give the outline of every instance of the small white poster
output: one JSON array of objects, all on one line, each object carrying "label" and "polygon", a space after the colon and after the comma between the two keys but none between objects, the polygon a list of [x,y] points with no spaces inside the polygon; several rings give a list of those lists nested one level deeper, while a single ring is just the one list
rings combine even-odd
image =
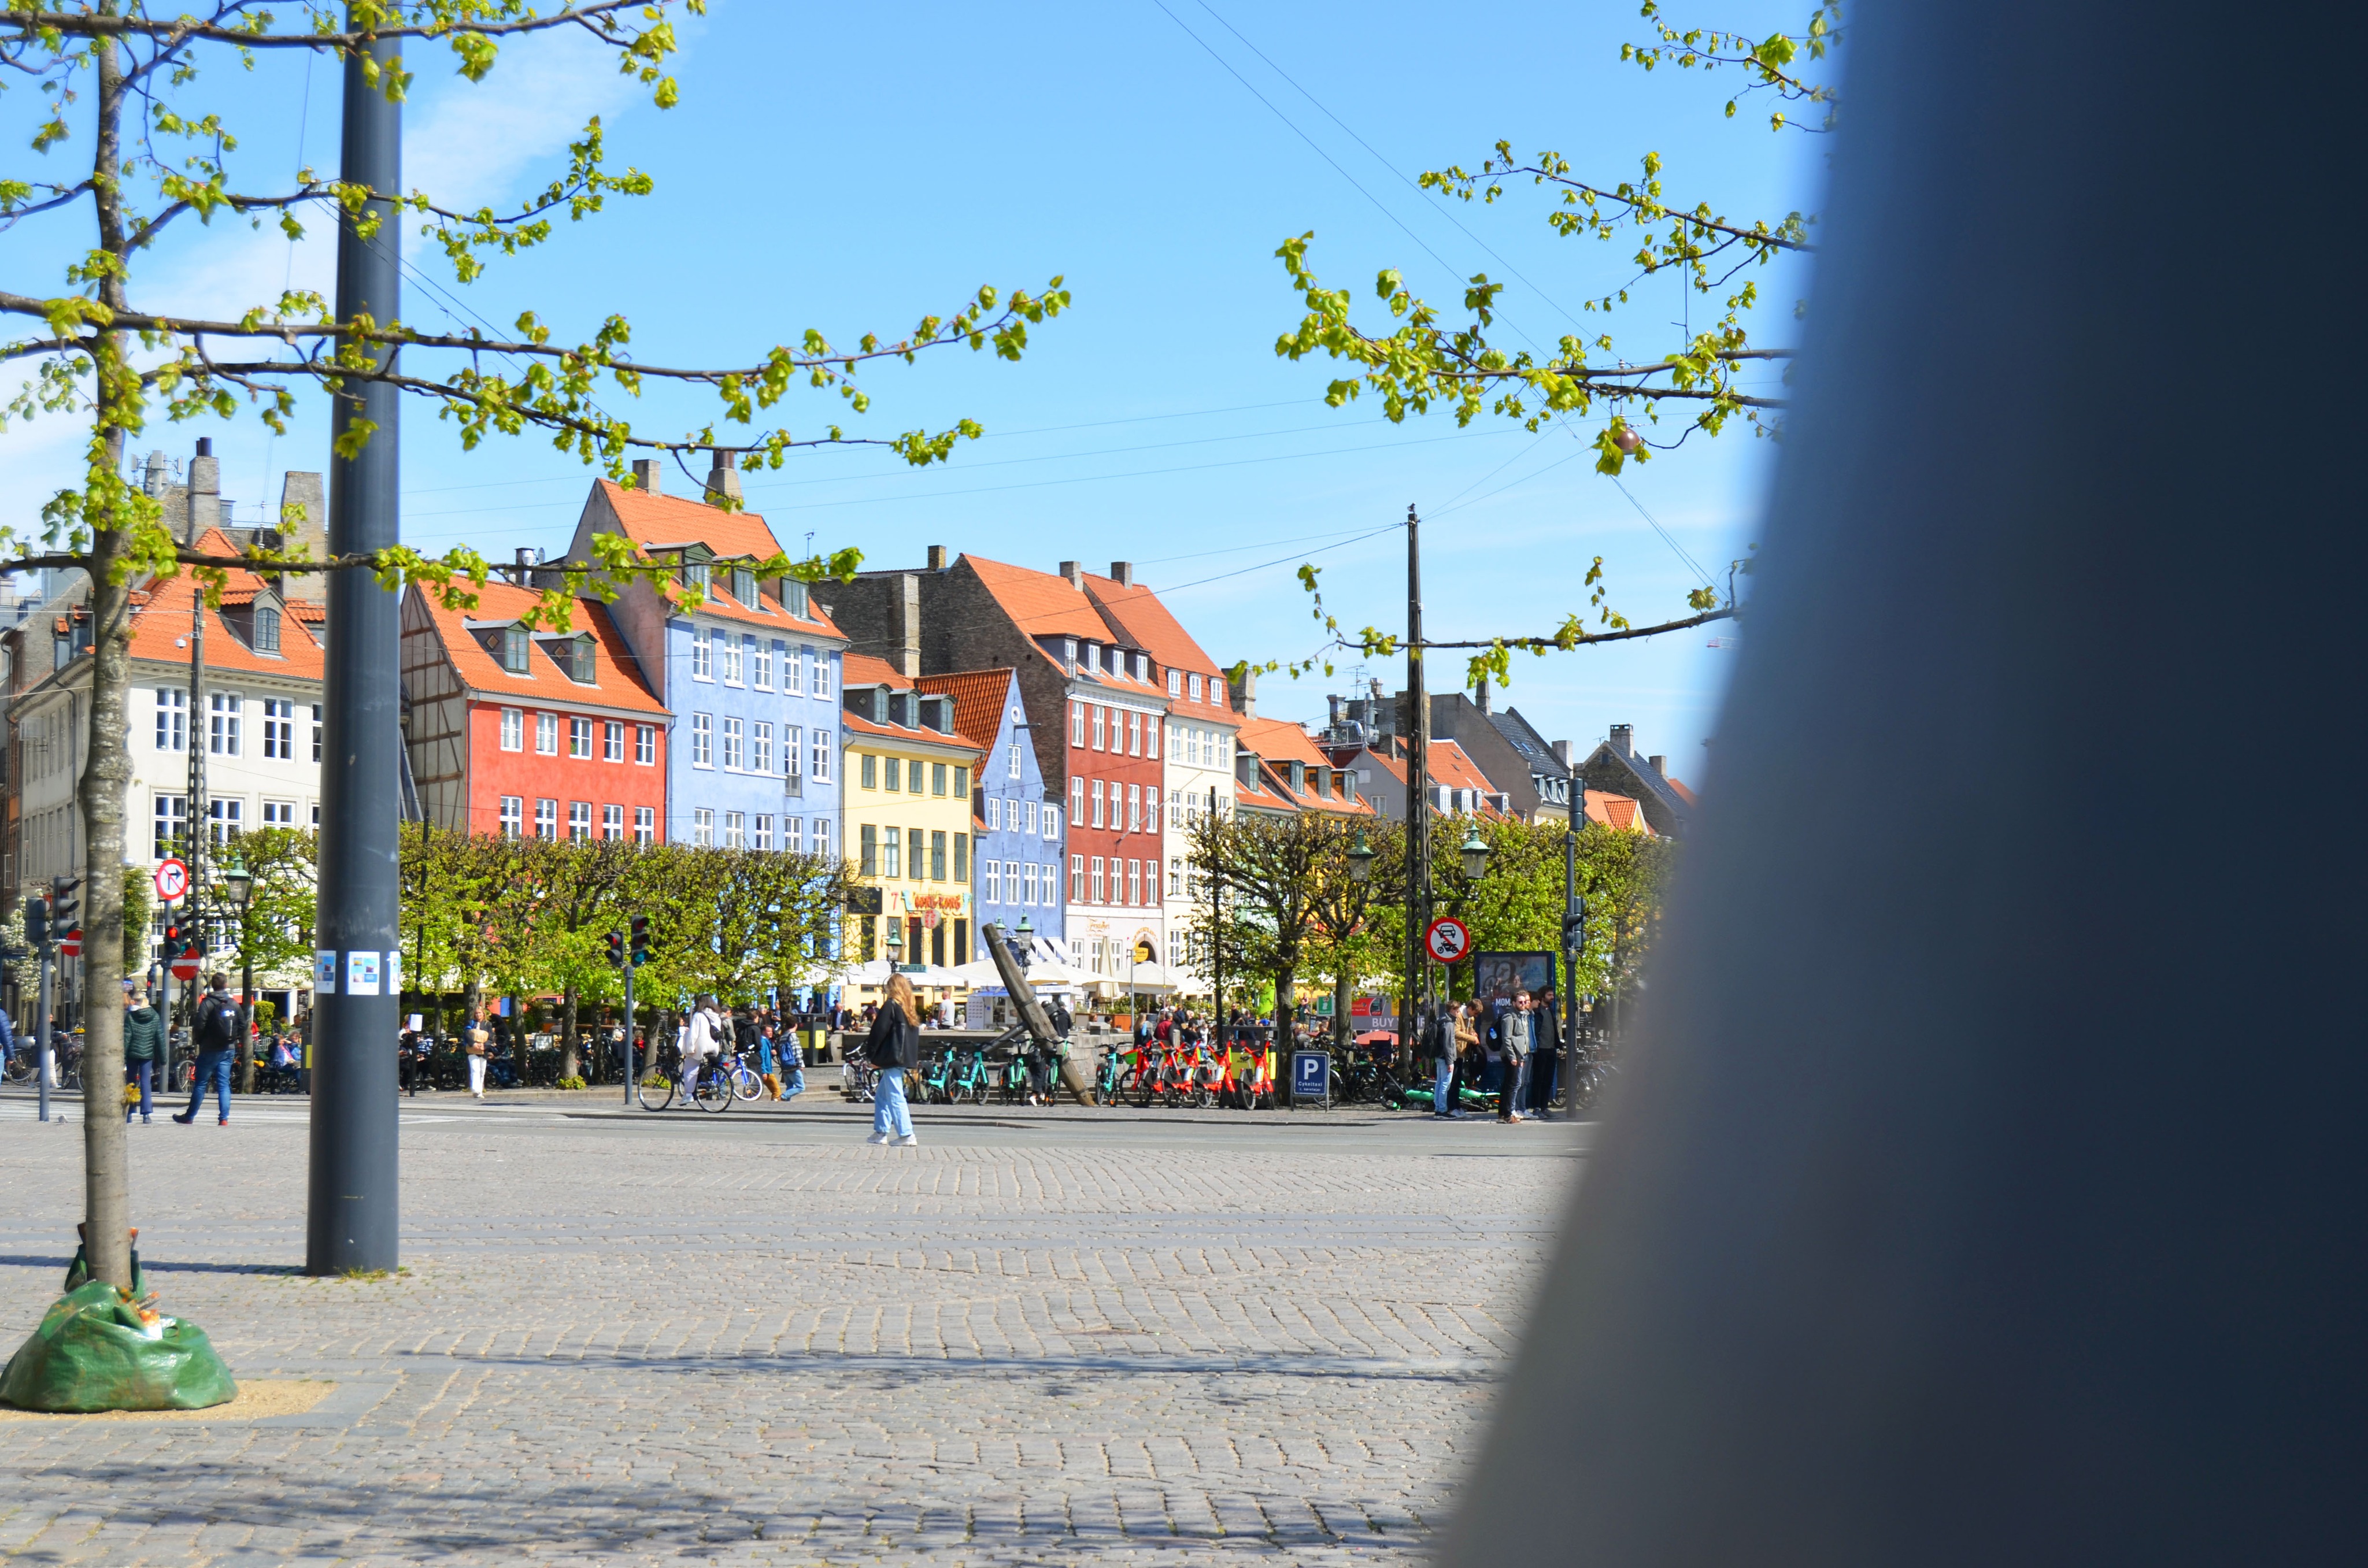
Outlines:
[{"label": "small white poster", "polygon": [[401,955],[399,949],[387,951],[385,970],[387,994],[399,995],[402,990],[402,976]]},{"label": "small white poster", "polygon": [[316,996],[335,995],[337,992],[337,953],[333,950],[316,950],[313,988]]},{"label": "small white poster", "polygon": [[381,994],[381,954],[376,950],[349,950],[346,955],[344,994],[350,996],[375,996]]}]

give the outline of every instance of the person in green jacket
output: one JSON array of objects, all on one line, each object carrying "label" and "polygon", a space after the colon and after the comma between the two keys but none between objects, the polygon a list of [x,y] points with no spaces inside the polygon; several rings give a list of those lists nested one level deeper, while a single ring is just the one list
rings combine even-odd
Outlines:
[{"label": "person in green jacket", "polygon": [[[123,1049],[127,1083],[136,1083],[139,1089],[138,1108],[142,1123],[152,1122],[152,1089],[165,1052],[163,1019],[145,1001],[134,982],[126,980],[123,988],[126,1009],[123,1034]],[[127,1123],[131,1119],[133,1107],[127,1101],[124,1113]]]}]

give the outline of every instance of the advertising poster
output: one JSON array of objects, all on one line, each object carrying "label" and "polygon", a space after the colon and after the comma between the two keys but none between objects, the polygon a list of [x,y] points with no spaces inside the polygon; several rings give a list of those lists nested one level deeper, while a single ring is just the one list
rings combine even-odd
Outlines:
[{"label": "advertising poster", "polygon": [[1486,1007],[1493,1007],[1500,1003],[1508,1006],[1518,991],[1527,990],[1534,998],[1554,982],[1556,971],[1556,956],[1549,952],[1480,952],[1474,955],[1475,998]]},{"label": "advertising poster", "polygon": [[381,954],[376,950],[349,950],[347,955],[344,994],[348,996],[375,996],[381,994]]},{"label": "advertising poster", "polygon": [[336,994],[338,988],[338,954],[333,950],[316,950],[313,990],[316,995],[324,996]]}]

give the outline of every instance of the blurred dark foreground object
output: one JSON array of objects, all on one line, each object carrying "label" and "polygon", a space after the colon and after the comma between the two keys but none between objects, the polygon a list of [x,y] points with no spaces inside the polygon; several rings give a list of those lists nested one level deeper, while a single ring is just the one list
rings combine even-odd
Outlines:
[{"label": "blurred dark foreground object", "polygon": [[2353,603],[2363,518],[2356,271],[2358,96],[2332,6],[2280,10],[2275,48],[2217,6],[1881,2],[1855,11],[1825,247],[1749,629],[1643,1029],[1444,1549],[1448,1563],[1848,1567],[2367,1562],[2368,1026],[2363,1026],[2363,646]]}]

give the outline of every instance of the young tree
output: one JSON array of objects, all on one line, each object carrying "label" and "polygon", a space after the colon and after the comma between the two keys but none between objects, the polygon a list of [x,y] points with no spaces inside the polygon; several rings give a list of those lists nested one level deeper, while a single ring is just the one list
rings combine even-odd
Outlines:
[{"label": "young tree", "polygon": [[[1308,960],[1314,971],[1329,975],[1334,992],[1333,1038],[1336,1050],[1346,1050],[1352,1039],[1351,1012],[1352,990],[1360,980],[1397,970],[1396,955],[1403,951],[1403,921],[1383,918],[1405,881],[1405,836],[1402,826],[1379,818],[1343,824],[1310,892],[1314,911]],[[1356,874],[1354,858],[1360,845],[1368,856],[1362,876]]]},{"label": "young tree", "polygon": [[[309,970],[316,915],[316,843],[311,833],[289,827],[269,827],[241,834],[232,852],[251,876],[249,901],[244,908],[223,906],[232,918],[233,949],[229,960],[261,977]],[[249,1039],[241,1035],[238,1061],[242,1093],[253,1093],[256,1066]]]},{"label": "young tree", "polygon": [[[1313,232],[1288,240],[1276,251],[1306,313],[1276,342],[1276,353],[1295,361],[1321,355],[1349,367],[1326,387],[1326,403],[1341,408],[1370,391],[1392,421],[1443,409],[1464,426],[1484,415],[1516,421],[1532,432],[1609,412],[1591,437],[1597,472],[1610,476],[1683,442],[1695,429],[1713,437],[1737,419],[1764,435],[1785,403],[1779,392],[1744,379],[1747,369],[1790,359],[1793,348],[1754,340],[1748,318],[1761,301],[1756,274],[1784,256],[1810,255],[1814,213],[1735,218],[1671,195],[1662,155],[1648,151],[1631,180],[1588,175],[1551,149],[1526,159],[1501,140],[1475,171],[1456,165],[1421,174],[1420,186],[1487,206],[1506,198],[1508,182],[1524,179],[1554,198],[1544,220],[1564,239],[1636,246],[1620,258],[1627,280],[1587,290],[1580,312],[1607,317],[1607,330],[1563,334],[1551,348],[1508,347],[1498,318],[1506,283],[1482,272],[1468,279],[1457,321],[1414,293],[1396,267],[1381,269],[1374,288],[1393,327],[1360,326],[1350,290],[1324,288],[1309,262]],[[1804,29],[1756,41],[1731,32],[1668,25],[1656,0],[1642,0],[1651,39],[1621,45],[1621,57],[1642,67],[1739,73],[1742,85],[1724,105],[1730,119],[1752,97],[1773,99],[1771,131],[1829,131],[1839,102],[1833,80],[1841,33],[1840,0],[1815,0]],[[1544,652],[1694,627],[1732,613],[1709,585],[1688,594],[1693,615],[1652,627],[1635,627],[1606,603],[1599,557],[1588,575],[1591,602],[1552,632],[1424,645],[1471,650],[1468,679],[1509,680],[1509,651]],[[1647,278],[1671,276],[1687,296],[1718,297],[1704,324],[1672,348],[1625,357],[1608,324]],[[1370,656],[1404,645],[1370,627],[1334,644]],[[1658,426],[1667,409],[1685,419],[1671,439],[1653,441],[1641,425]],[[1340,633],[1317,597],[1315,612],[1329,636]],[[1315,568],[1302,567],[1303,581],[1315,593]]]},{"label": "young tree", "polygon": [[[284,188],[250,187],[237,159],[237,127],[196,99],[202,63],[313,52],[344,65],[349,88],[402,98],[415,76],[402,51],[450,50],[462,78],[482,83],[507,41],[559,28],[598,38],[662,108],[674,104],[672,0],[567,0],[545,12],[524,0],[348,0],[342,21],[326,6],[287,27],[254,0],[199,0],[186,13],[153,14],[147,0],[59,0],[0,11],[0,73],[45,95],[32,151],[57,156],[85,140],[87,160],[51,179],[0,177],[0,233],[43,218],[86,222],[94,240],[54,288],[0,289],[0,312],[26,324],[0,358],[30,363],[33,378],[6,408],[12,417],[65,415],[87,425],[83,480],[50,499],[39,544],[0,530],[0,572],[48,565],[86,572],[95,640],[86,767],[79,785],[86,866],[121,865],[130,765],[126,744],[127,607],[141,580],[192,568],[212,579],[233,563],[273,571],[370,570],[390,589],[409,575],[463,605],[487,568],[472,549],[432,560],[402,547],[335,562],[306,562],[262,550],[236,561],[210,558],[172,536],[155,501],[125,476],[126,442],[154,417],[234,416],[243,402],[278,431],[306,392],[348,398],[373,382],[421,398],[456,424],[465,444],[532,431],[623,480],[632,454],[718,446],[715,424],[669,438],[646,436],[607,408],[654,381],[712,391],[726,421],[752,426],[732,444],[746,467],[779,466],[792,448],[854,440],[834,424],[815,437],[754,428],[756,418],[801,384],[865,409],[860,368],[958,343],[1018,359],[1030,326],[1067,305],[1058,278],[1040,297],[986,288],[893,342],[870,335],[842,348],[814,331],[739,364],[689,367],[637,359],[621,313],[571,346],[529,311],[509,335],[425,334],[399,321],[340,320],[319,296],[298,290],[275,301],[226,300],[210,316],[179,316],[143,308],[134,290],[160,237],[223,216],[276,223],[296,239],[313,212],[369,240],[392,222],[419,222],[464,284],[492,257],[546,243],[561,210],[576,222],[652,185],[642,172],[609,173],[597,119],[571,148],[567,168],[517,211],[461,210],[430,192],[376,190],[306,171]],[[128,1287],[130,1199],[120,1119],[85,1118],[86,1224],[94,1275]],[[90,994],[111,994],[121,971],[122,888],[112,876],[89,885]],[[621,539],[604,539],[601,557],[558,575],[540,614],[564,630],[570,599],[650,570]],[[120,1010],[93,1011],[85,1048],[87,1082],[111,1083],[120,1068]],[[968,421],[876,440],[916,465],[941,460],[979,427]],[[828,561],[764,562],[768,575],[851,572],[860,554],[843,550]],[[338,440],[337,456],[351,460],[372,436],[369,420],[354,419]]]},{"label": "young tree", "polygon": [[538,989],[559,988],[562,997],[560,1076],[575,1077],[580,1070],[576,1040],[578,1003],[588,993],[598,997],[622,989],[615,970],[606,960],[606,934],[622,923],[622,897],[639,846],[624,839],[587,839],[580,841],[520,841],[522,869],[539,894],[527,946]]},{"label": "young tree", "polygon": [[1275,1041],[1282,1049],[1292,1040],[1296,978],[1322,943],[1327,912],[1338,920],[1355,896],[1336,884],[1352,882],[1348,859],[1354,826],[1349,819],[1325,812],[1301,812],[1286,816],[1244,812],[1228,816],[1204,812],[1188,829],[1191,862],[1206,888],[1224,894],[1224,913],[1213,918],[1204,904],[1197,914],[1192,937],[1198,952],[1222,954],[1227,973],[1265,973],[1273,977]]}]

